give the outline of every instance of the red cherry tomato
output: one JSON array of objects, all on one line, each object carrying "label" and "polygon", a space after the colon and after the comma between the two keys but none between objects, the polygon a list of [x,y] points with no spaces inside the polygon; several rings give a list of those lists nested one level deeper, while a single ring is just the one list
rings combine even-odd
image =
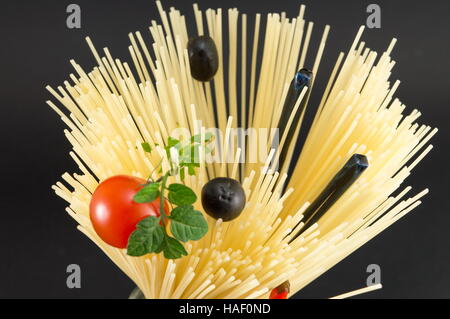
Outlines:
[{"label": "red cherry tomato", "polygon": [[269,299],[287,299],[288,293],[287,291],[280,293],[275,289],[273,289],[270,295]]},{"label": "red cherry tomato", "polygon": [[[142,179],[134,177],[122,175],[118,175],[109,178],[100,183],[94,192],[91,199],[90,206],[90,218],[96,232],[101,239],[110,245],[119,248],[126,248],[129,236],[136,228],[137,223],[148,216],[160,217],[160,201],[157,199],[150,203],[137,203],[133,201],[134,195],[142,188],[146,181]],[[166,201],[165,206],[165,213],[168,214],[168,207]]]},{"label": "red cherry tomato", "polygon": [[280,285],[272,290],[270,294],[269,299],[287,299],[290,291],[290,283],[289,281],[285,281]]}]

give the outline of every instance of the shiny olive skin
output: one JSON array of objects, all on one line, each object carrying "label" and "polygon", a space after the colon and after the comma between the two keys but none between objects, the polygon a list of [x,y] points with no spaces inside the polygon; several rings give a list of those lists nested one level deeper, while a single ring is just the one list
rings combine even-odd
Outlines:
[{"label": "shiny olive skin", "polygon": [[220,218],[224,221],[229,221],[238,217],[241,213],[245,206],[246,200],[246,195],[240,183],[234,179],[223,177],[218,177],[205,184],[202,190],[201,196],[203,208],[207,214],[216,219]]},{"label": "shiny olive skin", "polygon": [[216,73],[218,69],[219,63],[218,52],[215,44],[213,39],[207,35],[203,35],[193,38],[191,38],[188,43],[188,51],[191,73],[192,77],[197,80],[204,82],[209,81],[213,78]]}]

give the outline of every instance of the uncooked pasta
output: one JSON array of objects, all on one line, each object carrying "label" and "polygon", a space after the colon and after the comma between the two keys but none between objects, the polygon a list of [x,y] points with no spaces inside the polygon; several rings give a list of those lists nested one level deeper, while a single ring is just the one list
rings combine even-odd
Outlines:
[{"label": "uncooked pasta", "polygon": [[[415,110],[405,115],[405,106],[394,96],[400,82],[391,83],[390,76],[395,63],[390,56],[396,40],[380,55],[366,47],[361,40],[364,27],[360,28],[347,54],[340,52],[318,106],[308,103],[315,81],[325,81],[317,75],[331,27],[323,27],[318,49],[314,53],[309,45],[315,24],[305,20],[305,6],[300,6],[298,15],[290,19],[285,13],[255,14],[254,24],[236,9],[202,11],[194,4],[196,31],[189,34],[185,17],[177,9],[164,10],[161,3],[156,1],[162,24],[151,21],[150,31],[151,41],[141,32],[129,33],[131,63],[115,59],[109,48],[98,51],[90,38],[85,39],[98,65],[88,72],[74,61],[70,61],[75,71],[63,85],[56,88],[47,87],[56,100],[47,102],[68,126],[64,132],[73,149],[70,155],[80,168],[78,173],[65,173],[52,189],[68,203],[67,213],[77,221],[79,230],[87,236],[135,283],[147,298],[268,298],[271,290],[288,280],[293,295],[420,204],[427,189],[407,197],[412,187],[402,185],[412,170],[432,148],[428,143],[438,129],[416,123],[421,113]],[[126,250],[108,245],[96,234],[89,216],[89,202],[99,183],[112,176],[127,175],[158,180],[161,170],[171,169],[164,149],[170,136],[181,127],[191,134],[205,136],[210,128],[217,128],[221,136],[215,139],[218,160],[206,160],[211,155],[201,151],[197,174],[185,176],[183,183],[199,195],[207,182],[217,177],[227,177],[240,181],[246,196],[246,203],[239,217],[228,222],[205,215],[209,230],[202,239],[185,243],[187,257],[167,260],[162,254],[151,253],[138,257],[128,255]],[[192,78],[187,43],[192,36],[210,35],[217,47],[218,59],[217,72],[211,81],[202,82]],[[368,165],[362,174],[341,192],[335,193],[339,172],[355,153],[364,157]],[[299,93],[289,111],[285,105],[292,79],[301,68],[310,68],[313,78]],[[317,110],[299,157],[294,150],[307,108]],[[272,144],[282,115],[287,118],[277,147]],[[315,201],[322,196],[334,200],[325,206]],[[241,127],[247,132],[244,139],[239,139],[234,132]],[[168,177],[171,182],[182,182],[179,175]],[[146,152],[142,146],[143,142],[152,146],[152,152]],[[324,212],[314,215],[311,207],[316,206]],[[195,209],[204,212],[201,202],[195,202]],[[363,288],[360,294],[380,287]],[[284,149],[284,160],[276,160]],[[317,216],[309,224],[306,216]],[[314,61],[310,66],[305,65],[306,59]]]}]

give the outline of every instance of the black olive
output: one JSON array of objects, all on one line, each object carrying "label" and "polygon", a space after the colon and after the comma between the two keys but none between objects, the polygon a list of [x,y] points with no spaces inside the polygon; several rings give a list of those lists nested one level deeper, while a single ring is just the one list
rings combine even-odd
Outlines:
[{"label": "black olive", "polygon": [[192,77],[197,80],[205,82],[211,80],[217,72],[218,68],[218,61],[219,61],[217,49],[213,39],[211,37],[204,35],[193,38],[191,38],[188,43],[188,50],[191,73]]},{"label": "black olive", "polygon": [[245,205],[246,201],[245,193],[240,183],[233,179],[224,177],[220,177],[212,180],[205,184],[202,190],[202,204],[204,209],[207,214],[216,219],[220,218],[224,221],[229,221],[238,217],[241,213]]}]

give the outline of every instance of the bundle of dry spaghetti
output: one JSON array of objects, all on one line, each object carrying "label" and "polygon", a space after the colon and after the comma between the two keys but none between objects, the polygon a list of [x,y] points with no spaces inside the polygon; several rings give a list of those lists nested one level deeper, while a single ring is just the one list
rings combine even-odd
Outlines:
[{"label": "bundle of dry spaghetti", "polygon": [[[61,87],[48,89],[66,110],[62,110],[51,101],[47,102],[59,115],[68,127],[65,133],[74,150],[70,154],[79,167],[81,174],[64,174],[53,190],[70,204],[66,211],[79,223],[79,229],[103,250],[106,255],[140,288],[147,298],[267,298],[270,290],[286,280],[290,281],[292,294],[298,291],[420,204],[420,200],[427,190],[405,199],[410,187],[400,186],[412,170],[433,147],[427,143],[437,130],[414,122],[421,114],[415,110],[407,116],[403,114],[405,107],[394,95],[399,83],[390,84],[389,79],[394,63],[390,57],[395,40],[380,57],[361,43],[362,26],[347,54],[341,53],[332,72],[299,158],[292,157],[305,109],[297,122],[293,120],[301,102],[306,103],[310,95],[303,91],[287,123],[296,136],[289,142],[281,136],[280,146],[287,150],[286,160],[277,168],[271,164],[276,152],[271,146],[270,138],[249,141],[243,147],[233,140],[232,129],[237,127],[268,128],[277,127],[289,85],[297,70],[304,67],[314,24],[304,20],[305,7],[301,6],[297,17],[290,19],[284,14],[268,14],[265,19],[257,13],[254,26],[247,25],[247,16],[236,9],[201,11],[193,5],[198,35],[209,34],[215,41],[219,55],[219,70],[211,82],[203,83],[191,78],[186,44],[189,39],[185,17],[172,7],[167,13],[157,1],[162,25],[152,21],[150,31],[153,41],[150,46],[139,32],[129,34],[132,66],[114,58],[106,47],[103,58],[88,37],[88,43],[98,64],[89,74],[71,60],[76,73]],[[96,235],[89,218],[89,201],[99,182],[113,175],[126,174],[145,178],[154,172],[164,155],[164,146],[170,133],[180,127],[204,134],[206,128],[217,127],[224,133],[221,142],[222,156],[237,160],[209,163],[202,159],[198,174],[186,177],[185,183],[197,193],[207,181],[217,176],[227,176],[241,180],[248,201],[239,219],[227,223],[208,217],[209,231],[204,238],[185,245],[190,255],[171,261],[156,253],[132,258],[123,250],[107,245]],[[317,223],[295,236],[303,226],[303,213],[354,153],[364,154],[371,163],[363,175],[342,194]],[[266,163],[238,159],[255,144],[268,147]],[[312,67],[312,73],[317,74],[329,30],[326,25]],[[141,146],[144,141],[156,146],[154,153],[146,153]],[[287,175],[290,162],[295,166],[293,174]]]}]

